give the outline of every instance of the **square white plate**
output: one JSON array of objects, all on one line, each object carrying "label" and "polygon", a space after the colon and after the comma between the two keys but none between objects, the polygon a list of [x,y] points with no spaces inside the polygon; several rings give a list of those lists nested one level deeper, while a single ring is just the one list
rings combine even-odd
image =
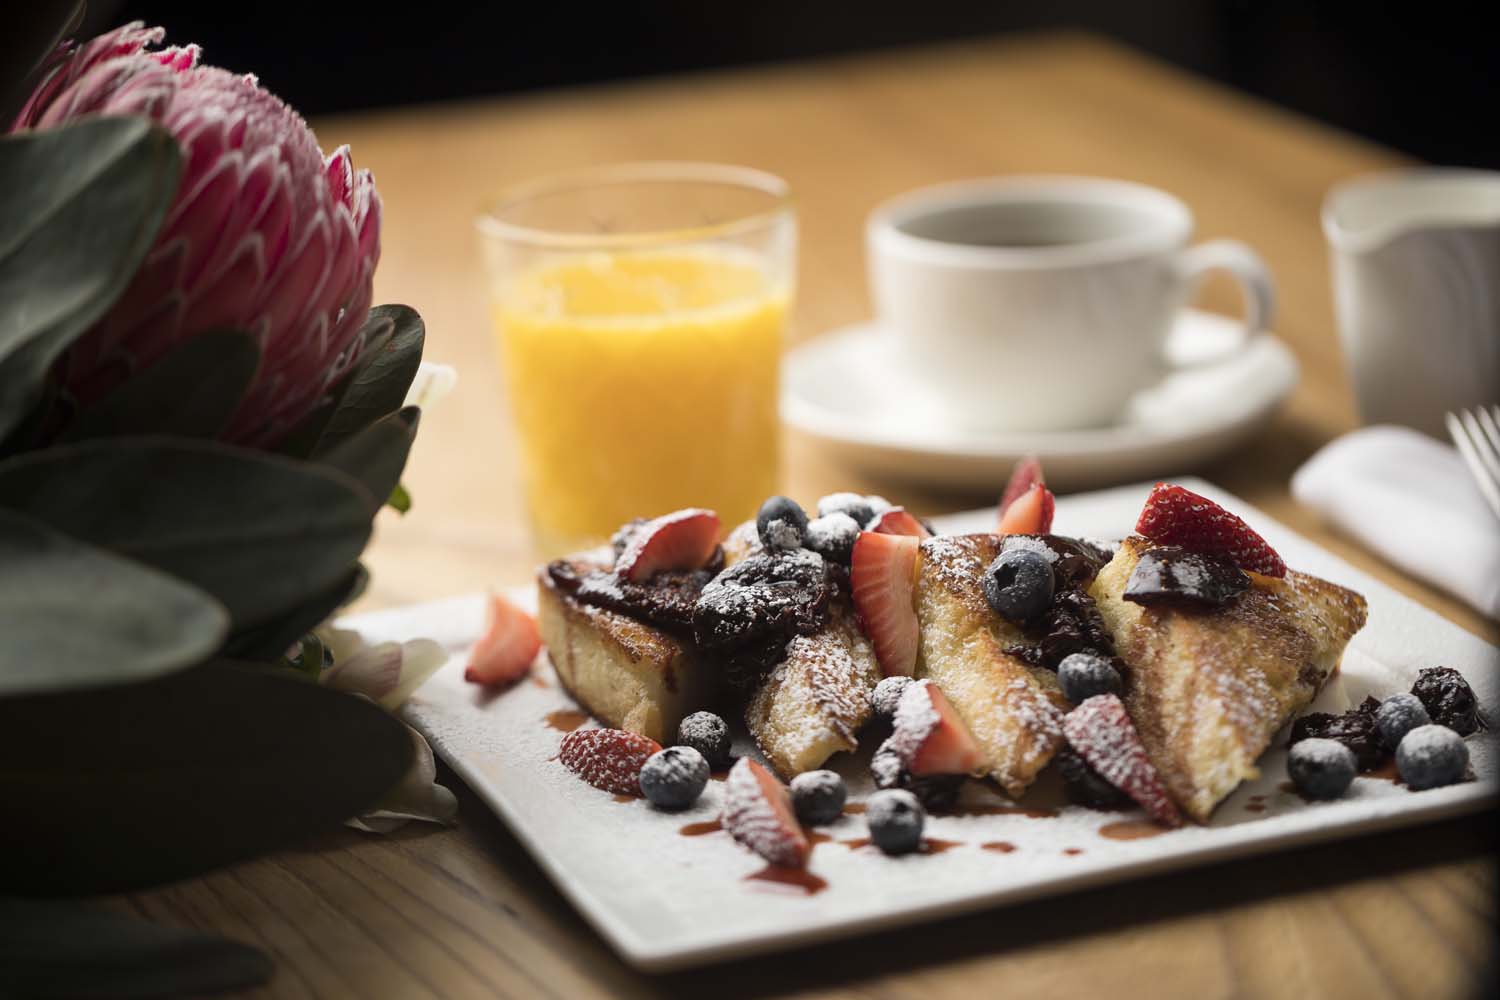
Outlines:
[{"label": "square white plate", "polygon": [[[1128,817],[1064,805],[1050,819],[1019,814],[932,817],[925,834],[959,844],[940,853],[893,858],[837,842],[865,836],[863,817],[848,815],[826,830],[835,840],[817,845],[808,868],[828,885],[819,893],[745,878],[765,866],[721,832],[687,838],[679,828],[717,818],[723,785],[712,781],[697,806],[679,815],[655,811],[642,800],[622,802],[581,782],[554,760],[563,733],[547,723],[548,713],[573,707],[542,657],[532,679],[494,696],[462,681],[467,649],[482,627],[483,596],[471,596],[355,617],[342,622],[376,640],[433,637],[454,651],[451,660],[408,702],[403,714],[478,795],[494,808],[581,913],[630,963],[647,970],[663,970],[817,941],[1204,863],[1479,810],[1496,794],[1496,734],[1492,729],[1467,739],[1477,781],[1415,794],[1387,780],[1361,777],[1340,801],[1310,805],[1280,788],[1286,774],[1281,740],[1261,759],[1262,778],[1245,785],[1221,805],[1210,824],[1133,840],[1106,839],[1098,828]],[[1380,696],[1407,689],[1421,666],[1448,665],[1464,672],[1489,717],[1496,718],[1499,650],[1358,571],[1224,492],[1200,481],[1182,482],[1246,517],[1294,567],[1354,588],[1369,599],[1370,622],[1348,647],[1341,678],[1327,688],[1314,708],[1340,711],[1371,693]],[[1055,524],[1064,533],[1114,539],[1129,533],[1150,484],[1060,498]],[[865,754],[836,760],[856,802],[869,793]],[[994,513],[984,510],[937,519],[942,531],[989,530]],[[965,801],[1000,803],[999,794],[972,782]],[[1048,795],[1041,787],[1028,794],[1027,804]],[[742,732],[735,753],[752,752]],[[981,847],[998,841],[1009,851]]]}]

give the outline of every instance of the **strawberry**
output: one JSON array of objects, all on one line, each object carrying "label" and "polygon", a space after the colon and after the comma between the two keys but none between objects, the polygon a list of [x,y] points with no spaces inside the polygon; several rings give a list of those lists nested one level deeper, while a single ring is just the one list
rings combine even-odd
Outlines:
[{"label": "strawberry", "polygon": [[658,743],[642,735],[623,730],[609,729],[578,729],[563,737],[558,757],[561,763],[591,785],[604,791],[622,795],[640,795],[639,776],[646,759],[662,749]]},{"label": "strawberry", "polygon": [[931,537],[931,532],[913,515],[901,507],[893,507],[878,515],[868,529],[880,533],[911,536],[922,539]]},{"label": "strawberry", "polygon": [[864,531],[856,539],[851,558],[850,576],[852,597],[861,625],[873,644],[879,665],[886,676],[912,676],[918,652],[919,628],[913,600],[920,541],[913,536]]},{"label": "strawberry", "polygon": [[1063,718],[1063,731],[1074,751],[1108,782],[1128,795],[1158,823],[1173,828],[1182,826],[1182,819],[1145,750],[1121,700],[1115,694],[1101,694],[1088,698]]},{"label": "strawberry", "polygon": [[912,682],[903,692],[895,712],[889,745],[901,758],[907,770],[914,776],[970,774],[983,769],[983,755],[964,724],[940,689],[928,679]]},{"label": "strawberry", "polygon": [[709,510],[688,508],[655,518],[634,533],[617,559],[615,568],[630,582],[644,582],[657,572],[665,570],[694,570],[703,566],[712,555],[719,538],[720,523],[717,514]]},{"label": "strawberry", "polygon": [[1190,551],[1227,557],[1242,569],[1276,577],[1284,577],[1287,571],[1285,563],[1269,544],[1240,518],[1208,499],[1176,485],[1158,482],[1153,488],[1141,512],[1135,531],[1153,541],[1181,547]]},{"label": "strawberry", "polygon": [[1041,464],[1036,456],[1027,456],[1015,465],[998,505],[998,516],[1003,517],[1005,512],[1014,501],[1029,491],[1034,484],[1045,484]]},{"label": "strawberry", "polygon": [[998,528],[998,534],[1045,534],[1050,532],[1055,510],[1055,499],[1051,491],[1040,482],[1035,482],[1007,507],[1001,517]]},{"label": "strawberry", "polygon": [[722,826],[737,841],[774,865],[803,869],[811,852],[811,845],[797,821],[790,796],[785,786],[765,768],[746,757],[741,757],[731,769],[725,784]]},{"label": "strawberry", "polygon": [[473,683],[498,686],[511,684],[529,672],[542,644],[536,621],[529,613],[499,595],[490,594],[486,614],[486,627],[483,635],[473,648],[465,673],[465,680]]}]

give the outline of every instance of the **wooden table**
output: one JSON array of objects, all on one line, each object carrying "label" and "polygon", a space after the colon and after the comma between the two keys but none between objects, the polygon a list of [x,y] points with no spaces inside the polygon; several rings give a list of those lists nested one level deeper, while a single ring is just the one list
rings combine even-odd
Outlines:
[{"label": "wooden table", "polygon": [[[524,581],[532,564],[472,227],[475,210],[497,188],[519,179],[586,164],[643,159],[698,159],[755,165],[787,178],[800,197],[802,265],[793,336],[799,340],[867,315],[861,220],[877,200],[932,181],[1006,172],[1063,172],[1124,177],[1173,190],[1194,208],[1202,237],[1237,236],[1258,248],[1276,275],[1280,307],[1275,326],[1303,364],[1302,383],[1271,429],[1236,454],[1196,470],[1493,643],[1500,628],[1328,531],[1288,496],[1289,474],[1318,447],[1356,423],[1337,343],[1318,205],[1334,180],[1401,161],[1378,147],[1254,102],[1089,37],[1042,36],[357,116],[316,123],[324,146],[351,143],[357,165],[373,168],[386,210],[376,300],[412,303],[428,321],[427,358],[457,365],[461,387],[425,418],[407,476],[416,504],[407,519],[384,515],[368,557],[375,583],[361,606],[372,608]],[[559,895],[506,829],[449,774],[463,805],[457,829],[416,826],[386,838],[347,833],[164,890],[129,897],[129,904],[161,921],[208,927],[266,948],[278,962],[274,996],[730,996],[776,994],[836,997],[1141,996],[1467,996],[1490,959],[1496,873],[1481,821],[1461,821],[1141,881],[796,953],[663,977],[642,975],[623,965]],[[834,489],[880,490],[807,440],[788,441],[786,491],[805,502]],[[975,505],[973,497],[899,494],[924,514]],[[1228,282],[1207,287],[1201,304],[1232,313],[1239,306]]]}]

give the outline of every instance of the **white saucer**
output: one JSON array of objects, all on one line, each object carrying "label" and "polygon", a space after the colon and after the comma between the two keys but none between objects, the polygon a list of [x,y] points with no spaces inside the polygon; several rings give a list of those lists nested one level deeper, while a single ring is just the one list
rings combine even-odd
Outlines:
[{"label": "white saucer", "polygon": [[781,413],[786,424],[836,448],[842,459],[871,473],[931,486],[996,491],[1003,486],[1014,462],[1029,453],[1040,456],[1050,485],[1064,491],[1180,472],[1236,446],[1262,426],[1295,386],[1300,368],[1287,346],[1271,334],[1258,335],[1249,347],[1218,362],[1206,361],[1225,352],[1239,338],[1239,321],[1193,309],[1183,309],[1168,339],[1168,354],[1176,361],[1205,361],[1202,366],[1177,370],[1133,399],[1123,419],[1113,426],[1071,431],[973,432],[944,425],[930,388],[901,382],[900,367],[888,360],[885,343],[871,323],[851,325],[809,341],[789,352],[783,368]]}]

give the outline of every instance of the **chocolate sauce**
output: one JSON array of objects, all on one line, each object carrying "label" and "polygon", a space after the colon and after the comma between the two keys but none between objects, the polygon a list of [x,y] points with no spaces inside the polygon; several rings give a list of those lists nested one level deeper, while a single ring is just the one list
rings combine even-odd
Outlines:
[{"label": "chocolate sauce", "polygon": [[693,609],[703,589],[723,567],[723,549],[716,549],[708,565],[697,571],[660,571],[643,583],[632,582],[612,570],[564,559],[551,562],[546,569],[550,582],[559,590],[584,604],[616,612],[657,626],[674,634],[691,636]]},{"label": "chocolate sauce", "polygon": [[1083,849],[1074,847],[1064,848],[1062,854],[1069,856],[1076,856],[1083,853]]},{"label": "chocolate sauce", "polygon": [[856,803],[848,803],[843,806],[842,813],[845,815],[857,815],[864,814],[866,810],[866,805],[861,801]]},{"label": "chocolate sauce", "polygon": [[833,838],[829,835],[825,833],[813,831],[807,831],[805,834],[809,842],[813,846],[820,844],[832,842]]},{"label": "chocolate sauce", "polygon": [[[955,847],[962,846],[964,842],[939,839],[935,838],[924,838],[916,853],[927,855],[939,854]],[[858,850],[872,845],[872,840],[868,837],[837,841],[853,850]]]},{"label": "chocolate sauce", "polygon": [[[1137,819],[1117,821],[1100,827],[1098,833],[1103,837],[1116,840],[1133,840],[1151,837],[1167,832],[1167,828],[1150,821]],[[1077,853],[1077,849],[1069,849],[1066,853]]]},{"label": "chocolate sauce", "polygon": [[549,713],[545,718],[546,724],[551,728],[565,733],[574,731],[590,718],[586,713],[576,709],[560,709]]},{"label": "chocolate sauce", "polygon": [[1360,776],[1388,781],[1398,784],[1403,784],[1398,771],[1394,754],[1376,767],[1366,772]]},{"label": "chocolate sauce", "polygon": [[1027,547],[1047,557],[1054,571],[1054,593],[1050,609],[1024,628],[1028,641],[1007,646],[1003,652],[1033,666],[1056,669],[1061,660],[1074,652],[1089,651],[1113,660],[1118,670],[1125,666],[1116,656],[1112,638],[1087,588],[1102,567],[1113,555],[1089,543],[1057,535],[1007,536],[1004,548]]},{"label": "chocolate sauce", "polygon": [[1244,809],[1249,812],[1258,813],[1264,812],[1267,808],[1264,803],[1250,802],[1245,805]]},{"label": "chocolate sauce", "polygon": [[1005,841],[993,841],[984,843],[980,845],[982,849],[1002,853],[1010,853],[1016,850],[1015,844]]},{"label": "chocolate sauce", "polygon": [[678,830],[679,835],[687,837],[697,837],[722,831],[722,824],[720,819],[686,824]]},{"label": "chocolate sauce", "polygon": [[637,795],[621,794],[615,794],[613,797],[614,801],[618,803],[627,803],[635,801],[641,797]]},{"label": "chocolate sauce", "polygon": [[769,865],[765,868],[744,877],[745,882],[768,884],[772,887],[780,888],[784,887],[799,890],[806,895],[813,895],[828,888],[828,881],[804,869]]}]

